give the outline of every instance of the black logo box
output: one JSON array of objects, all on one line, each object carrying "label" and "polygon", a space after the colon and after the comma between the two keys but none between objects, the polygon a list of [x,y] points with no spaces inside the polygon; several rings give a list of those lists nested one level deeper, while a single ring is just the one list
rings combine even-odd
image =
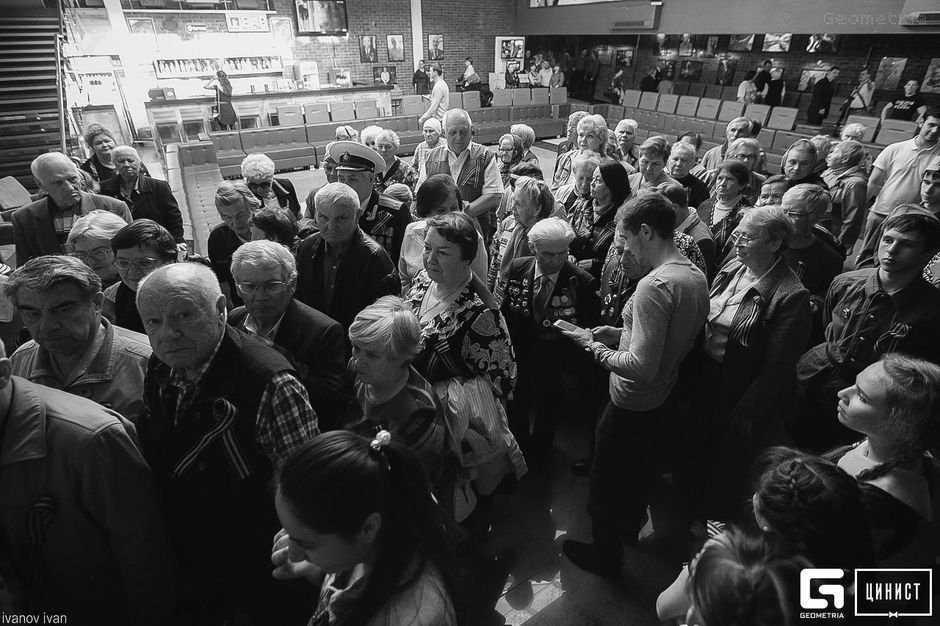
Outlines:
[{"label": "black logo box", "polygon": [[857,616],[879,616],[902,617],[933,616],[932,589],[932,569],[855,569],[855,612]]}]

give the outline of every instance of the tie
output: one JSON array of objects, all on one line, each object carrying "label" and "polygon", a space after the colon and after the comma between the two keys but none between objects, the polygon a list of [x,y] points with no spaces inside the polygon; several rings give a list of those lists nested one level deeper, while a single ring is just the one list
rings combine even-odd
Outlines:
[{"label": "tie", "polygon": [[536,317],[540,320],[544,319],[553,290],[553,283],[550,277],[542,274],[538,288],[535,294],[533,306]]}]

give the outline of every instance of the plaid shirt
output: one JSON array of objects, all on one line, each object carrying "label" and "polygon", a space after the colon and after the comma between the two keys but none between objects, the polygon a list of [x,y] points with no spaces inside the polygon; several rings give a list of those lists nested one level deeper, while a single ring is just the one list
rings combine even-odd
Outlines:
[{"label": "plaid shirt", "polygon": [[77,204],[73,207],[63,209],[57,206],[51,198],[47,198],[47,203],[55,232],[63,255],[68,253],[67,239],[70,231],[76,220],[81,217],[81,213],[74,210],[77,206],[80,212],[81,203]]}]

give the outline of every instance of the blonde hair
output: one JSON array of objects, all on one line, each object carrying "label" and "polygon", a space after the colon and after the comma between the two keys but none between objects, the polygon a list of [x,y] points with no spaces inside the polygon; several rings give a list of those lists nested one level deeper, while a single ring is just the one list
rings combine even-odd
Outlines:
[{"label": "blonde hair", "polygon": [[217,189],[215,197],[215,204],[216,208],[223,206],[230,206],[240,201],[244,201],[251,212],[261,207],[261,202],[248,187],[245,181],[239,180],[237,181],[223,181]]},{"label": "blonde hair", "polygon": [[376,347],[388,352],[394,359],[404,358],[408,362],[415,358],[420,351],[421,328],[417,318],[409,305],[397,296],[383,296],[357,314],[349,329],[348,334],[351,342]]}]

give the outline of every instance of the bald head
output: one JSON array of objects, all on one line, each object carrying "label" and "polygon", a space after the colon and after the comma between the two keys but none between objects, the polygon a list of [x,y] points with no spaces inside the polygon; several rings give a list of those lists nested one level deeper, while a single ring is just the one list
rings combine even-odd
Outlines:
[{"label": "bald head", "polygon": [[75,163],[66,155],[56,152],[52,152],[39,155],[31,164],[31,171],[38,184],[49,196],[59,208],[70,208],[78,204],[81,200],[82,178]]},{"label": "bald head", "polygon": [[449,109],[444,116],[443,124],[445,137],[450,150],[459,155],[469,147],[472,137],[472,121],[467,111],[460,109]]}]

